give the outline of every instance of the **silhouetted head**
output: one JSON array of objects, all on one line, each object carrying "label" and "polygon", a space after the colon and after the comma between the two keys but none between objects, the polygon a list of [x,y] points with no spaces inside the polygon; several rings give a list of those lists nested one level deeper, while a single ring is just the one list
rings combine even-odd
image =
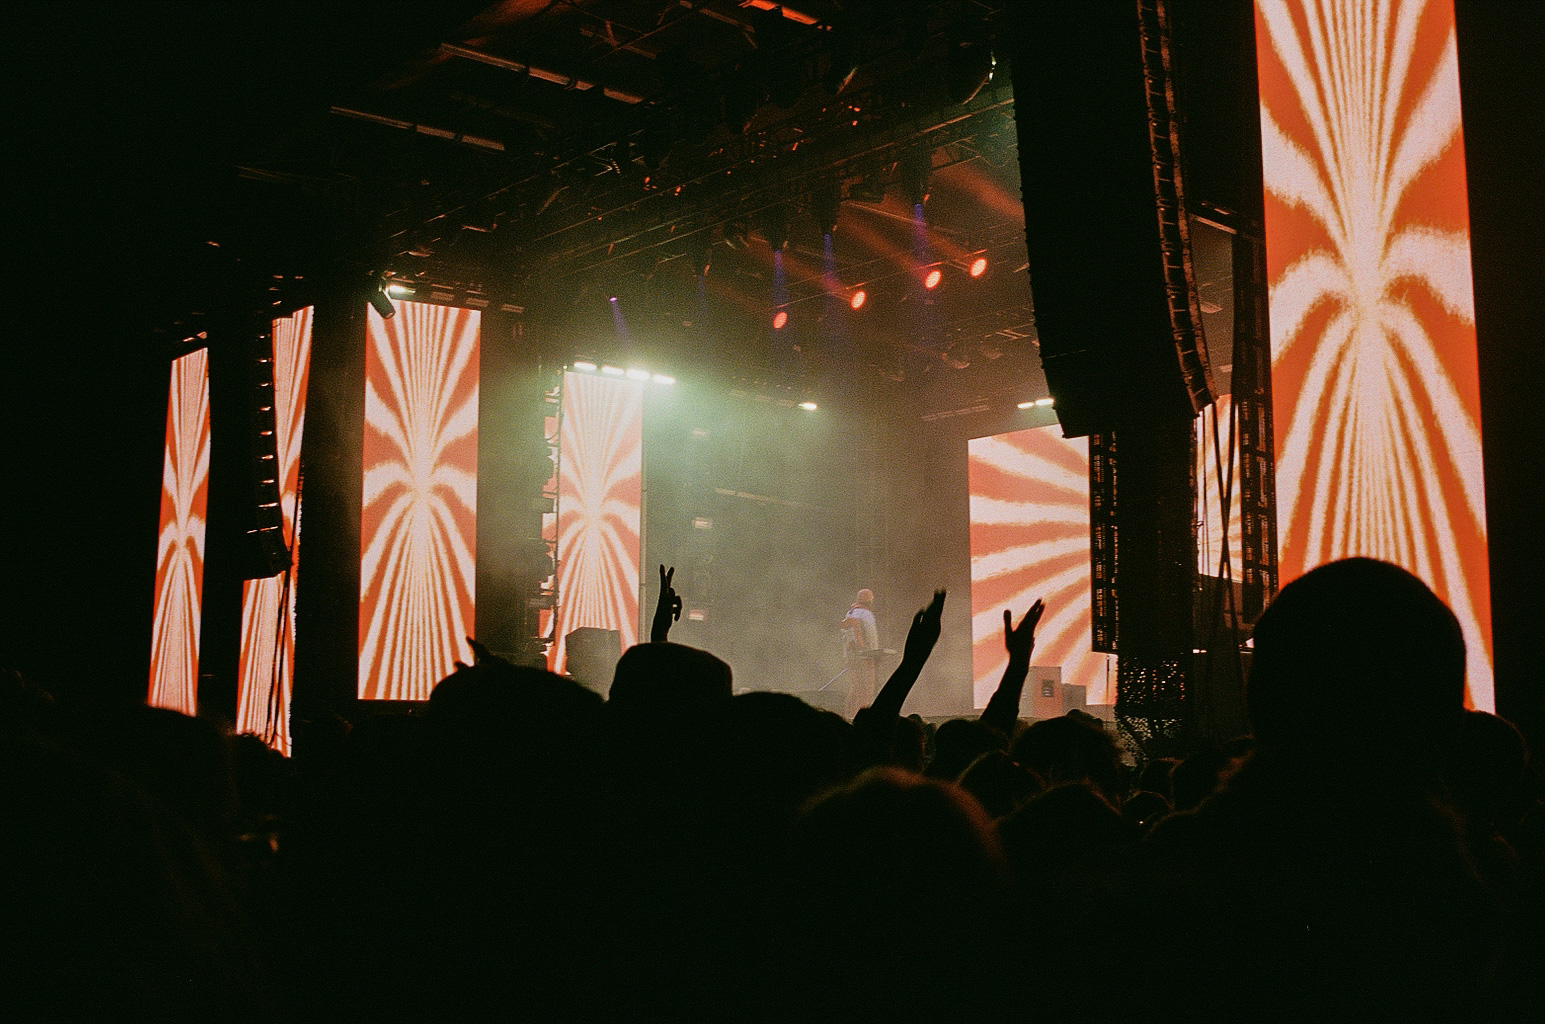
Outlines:
[{"label": "silhouetted head", "polygon": [[977,758],[959,777],[959,785],[978,799],[990,816],[999,819],[1013,812],[1041,791],[1044,785],[1035,774],[1012,760],[1003,751],[991,750]]},{"label": "silhouetted head", "polygon": [[1067,716],[1035,722],[1015,740],[1010,752],[1012,758],[1038,775],[1051,787],[1066,783],[1086,783],[1092,786],[1109,802],[1119,805],[1123,795],[1123,772],[1120,750],[1113,737],[1091,716]]},{"label": "silhouetted head", "polygon": [[[1001,858],[989,819],[974,799],[956,786],[927,780],[900,769],[884,767],[868,770],[855,781],[823,797],[807,810],[797,829],[796,844],[805,864],[817,865],[846,900],[873,898],[872,912],[886,906],[902,912],[904,895],[921,893],[983,896],[1001,880]],[[853,870],[835,871],[833,866],[848,867]]]},{"label": "silhouetted head", "polygon": [[1465,677],[1465,645],[1456,617],[1422,581],[1395,565],[1367,558],[1351,558],[1318,567],[1283,589],[1255,626],[1253,663],[1246,698],[1256,737],[1264,748],[1296,748],[1332,760],[1383,759],[1434,754],[1451,743],[1463,709]]},{"label": "silhouetted head", "polygon": [[193,717],[169,709],[140,705],[91,715],[81,723],[85,729],[75,738],[80,747],[100,757],[184,818],[202,840],[217,844],[233,838],[237,798],[229,745],[219,727],[210,719]]},{"label": "silhouetted head", "polygon": [[998,824],[998,832],[1010,867],[1021,884],[1046,885],[1063,878],[1083,876],[1105,856],[1131,840],[1135,833],[1111,804],[1085,783],[1057,785],[1036,797]]},{"label": "silhouetted head", "polygon": [[731,758],[736,784],[744,799],[775,816],[779,824],[820,791],[849,777],[848,726],[839,716],[815,708],[789,693],[755,692],[735,696],[730,703],[726,726],[732,747]]},{"label": "silhouetted head", "polygon": [[576,682],[545,671],[488,659],[473,667],[462,667],[440,682],[432,691],[425,718],[425,750],[432,767],[459,771],[518,770],[556,771],[587,755],[587,747],[595,742],[602,704],[601,698]]},{"label": "silhouetted head", "polygon": [[624,653],[618,662],[609,696],[609,704],[616,711],[669,713],[684,712],[728,701],[733,692],[733,675],[730,665],[706,651],[670,642],[638,644]]},{"label": "silhouetted head", "polygon": [[1171,796],[1173,808],[1178,811],[1193,810],[1222,786],[1253,752],[1255,740],[1247,735],[1220,745],[1208,744],[1190,754],[1174,768],[1171,774]]},{"label": "silhouetted head", "polygon": [[1171,757],[1157,757],[1148,759],[1139,772],[1132,786],[1133,791],[1146,791],[1159,794],[1168,802],[1173,801],[1173,790],[1172,786],[1173,774],[1180,763],[1179,759]]},{"label": "silhouetted head", "polygon": [[995,729],[975,719],[950,719],[939,725],[935,735],[933,760],[929,765],[926,774],[933,778],[954,781],[978,758],[989,751],[1002,749],[1007,740]]}]

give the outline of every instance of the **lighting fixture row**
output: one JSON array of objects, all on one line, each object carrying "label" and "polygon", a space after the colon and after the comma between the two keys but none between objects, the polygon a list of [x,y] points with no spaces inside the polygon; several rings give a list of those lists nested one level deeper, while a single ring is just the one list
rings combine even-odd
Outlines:
[{"label": "lighting fixture row", "polygon": [[677,379],[665,374],[657,373],[638,367],[623,368],[610,364],[599,364],[584,360],[575,360],[569,364],[569,369],[582,372],[595,373],[611,377],[621,377],[642,382],[651,382],[662,385],[674,385]]},{"label": "lighting fixture row", "polygon": [[[924,288],[931,291],[937,288],[942,281],[943,273],[940,265],[927,268],[922,279]],[[852,310],[857,311],[863,308],[867,301],[868,295],[865,287],[859,286],[849,294],[848,303]],[[988,269],[988,258],[984,255],[978,255],[966,269],[971,278],[980,278]],[[774,313],[773,324],[774,330],[780,330],[787,326],[790,318],[786,310],[780,309]]]},{"label": "lighting fixture row", "polygon": [[1028,401],[1019,402],[1016,407],[1021,410],[1025,410],[1034,407],[1051,407],[1054,403],[1054,399],[1050,397],[1045,397],[1039,399]]}]

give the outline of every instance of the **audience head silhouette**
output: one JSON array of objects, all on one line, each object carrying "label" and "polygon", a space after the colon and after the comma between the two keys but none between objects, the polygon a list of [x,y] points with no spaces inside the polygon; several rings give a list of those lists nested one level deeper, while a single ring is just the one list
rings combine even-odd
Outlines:
[{"label": "audience head silhouette", "polygon": [[615,709],[631,711],[686,712],[727,701],[733,694],[733,673],[728,664],[707,651],[671,642],[657,642],[637,645],[624,653],[617,665],[608,702]]},{"label": "audience head silhouette", "polygon": [[[1432,755],[1449,746],[1459,725],[1465,689],[1465,646],[1456,617],[1424,583],[1396,565],[1367,558],[1353,558],[1322,565],[1284,588],[1259,620],[1254,633],[1255,651],[1246,702],[1262,747],[1295,748],[1335,760]],[[1347,708],[1365,708],[1367,714],[1347,713]]]}]

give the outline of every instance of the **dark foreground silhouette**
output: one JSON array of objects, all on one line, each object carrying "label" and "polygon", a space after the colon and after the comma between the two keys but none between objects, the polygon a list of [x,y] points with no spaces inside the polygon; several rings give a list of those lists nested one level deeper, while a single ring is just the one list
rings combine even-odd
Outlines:
[{"label": "dark foreground silhouette", "polygon": [[731,666],[667,638],[682,603],[665,570],[651,641],[625,653],[606,701],[568,679],[486,656],[443,680],[422,712],[300,724],[297,761],[199,720],[144,707],[88,714],[60,705],[12,672],[0,680],[0,849],[5,850],[8,1017],[256,1020],[674,1019],[901,1020],[1513,1019],[1538,1006],[1542,832],[1538,785],[1521,736],[1501,718],[1464,709],[1464,648],[1454,616],[1415,578],[1386,564],[1358,558],[1319,568],[1285,589],[1259,622],[1248,699],[1255,736],[1136,766],[1098,721],[1077,714],[1027,725],[1016,719],[1042,605],[1004,623],[1009,668],[983,715],[927,728],[902,710],[939,636],[944,593],[915,615],[899,667],[853,724],[782,693],[733,694]]}]

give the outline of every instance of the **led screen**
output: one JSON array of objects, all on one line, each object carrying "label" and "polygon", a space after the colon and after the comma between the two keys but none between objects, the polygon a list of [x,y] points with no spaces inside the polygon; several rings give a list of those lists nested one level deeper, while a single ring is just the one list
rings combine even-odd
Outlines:
[{"label": "led screen", "polygon": [[474,609],[480,314],[477,310],[401,301],[392,319],[384,319],[372,308],[368,314],[361,557],[359,696],[365,699],[424,700],[458,660],[469,661]]},{"label": "led screen", "polygon": [[624,650],[638,641],[639,579],[641,552],[643,385],[635,381],[571,372],[565,374],[561,406],[559,469],[557,641],[551,649],[551,663],[560,669],[565,665],[564,637],[578,627],[593,627],[619,631]]},{"label": "led screen", "polygon": [[[1212,407],[1197,417],[1196,478],[1198,482],[1198,572],[1211,576],[1219,576],[1225,536],[1234,580],[1242,579],[1239,567],[1243,541],[1240,503],[1240,471],[1237,428],[1231,442],[1231,395],[1218,396]],[[1225,487],[1229,496],[1229,508],[1225,534],[1222,504]]]},{"label": "led screen", "polygon": [[[551,552],[556,553],[557,533],[557,511],[542,512],[541,523],[541,536]],[[538,610],[538,632],[541,637],[549,637],[553,634],[554,618],[554,609],[550,604]],[[559,415],[544,416],[544,437],[552,444],[556,444],[559,430]],[[551,470],[544,484],[544,494],[557,495],[557,460],[554,456],[551,460]],[[553,563],[554,573],[541,582],[540,587],[543,593],[552,593],[556,585],[556,562]],[[547,653],[549,668],[555,667],[556,644],[548,648]]]},{"label": "led screen", "polygon": [[299,567],[299,471],[311,342],[312,309],[308,307],[273,323],[274,401],[284,537],[291,551],[292,565],[288,573],[267,579],[246,581],[243,585],[241,646],[238,678],[237,732],[257,734],[283,753],[290,753],[288,713],[293,678],[295,593]]},{"label": "led screen", "polygon": [[1046,609],[1037,634],[1033,665],[1062,668],[1062,683],[1085,685],[1088,704],[1113,703],[1115,689],[1107,689],[1107,657],[1091,652],[1091,599],[1088,443],[1086,438],[1064,439],[1056,424],[968,441],[974,703],[983,708],[997,686],[1005,666],[1002,611],[1011,608],[1017,620],[1037,598],[1045,599]]},{"label": "led screen", "polygon": [[1256,8],[1263,143],[1281,578],[1285,584],[1316,565],[1344,556],[1369,555],[1398,563],[1425,580],[1458,616],[1468,646],[1468,703],[1493,708],[1489,592],[1476,350],[1456,46],[1452,0],[1335,0],[1309,5],[1300,0],[1258,0]]},{"label": "led screen", "polygon": [[207,349],[180,356],[172,363],[164,453],[153,626],[149,704],[194,715],[196,709],[210,441],[210,411]]}]

